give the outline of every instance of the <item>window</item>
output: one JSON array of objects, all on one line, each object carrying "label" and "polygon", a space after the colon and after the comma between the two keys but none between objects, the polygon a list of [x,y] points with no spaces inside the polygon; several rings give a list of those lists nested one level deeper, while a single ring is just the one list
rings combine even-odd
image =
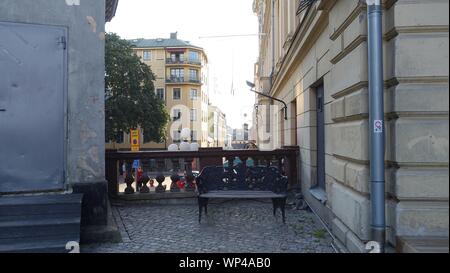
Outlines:
[{"label": "window", "polygon": [[172,62],[180,62],[178,61],[183,62],[184,60],[184,54],[182,53],[176,54],[178,53],[173,53],[172,52],[171,57]]},{"label": "window", "polygon": [[174,130],[173,133],[173,141],[176,142],[180,142],[180,131],[178,130]]},{"label": "window", "polygon": [[117,132],[115,140],[116,143],[121,144],[119,143],[124,143],[124,135],[122,131],[118,131],[120,132]]},{"label": "window", "polygon": [[190,92],[190,96],[191,100],[196,100],[197,98],[197,89],[191,89]]},{"label": "window", "polygon": [[192,61],[198,62],[200,61],[199,58],[199,53],[195,51],[190,51],[189,54],[189,60]]},{"label": "window", "polygon": [[165,99],[165,95],[164,88],[157,88],[156,91],[156,97],[161,100],[164,101]]},{"label": "window", "polygon": [[197,110],[195,109],[191,109],[190,114],[191,121],[196,121],[197,119]]},{"label": "window", "polygon": [[172,116],[174,121],[180,119],[181,117],[181,113],[180,109],[173,109],[173,116]]},{"label": "window", "polygon": [[197,131],[193,130],[191,130],[191,141],[196,142],[197,142]]},{"label": "window", "polygon": [[143,54],[143,60],[147,60],[145,61],[151,60],[151,51],[144,51]]},{"label": "window", "polygon": [[173,88],[173,99],[176,100],[180,100],[181,98],[181,89],[179,88]]},{"label": "window", "polygon": [[194,69],[190,69],[189,72],[190,80],[193,81],[198,81],[198,71]]},{"label": "window", "polygon": [[184,82],[184,69],[182,68],[174,68],[170,70],[170,81],[173,82]]}]

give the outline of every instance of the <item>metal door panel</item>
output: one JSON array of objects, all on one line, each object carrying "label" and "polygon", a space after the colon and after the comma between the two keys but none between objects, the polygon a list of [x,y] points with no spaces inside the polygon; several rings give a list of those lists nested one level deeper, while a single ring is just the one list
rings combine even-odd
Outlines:
[{"label": "metal door panel", "polygon": [[17,192],[62,189],[64,182],[65,158],[65,96],[66,54],[66,29],[63,27],[16,23],[0,22],[0,188],[0,192]]}]

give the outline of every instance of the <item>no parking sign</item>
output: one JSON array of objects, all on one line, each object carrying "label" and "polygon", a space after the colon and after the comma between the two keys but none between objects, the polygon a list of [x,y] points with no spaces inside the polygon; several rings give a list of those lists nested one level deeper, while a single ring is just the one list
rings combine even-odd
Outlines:
[{"label": "no parking sign", "polygon": [[140,141],[139,140],[139,131],[137,128],[136,130],[132,130],[130,131],[131,141],[131,151],[139,151],[140,146],[139,145]]},{"label": "no parking sign", "polygon": [[374,120],[374,133],[382,133],[383,131],[383,121],[381,120]]}]

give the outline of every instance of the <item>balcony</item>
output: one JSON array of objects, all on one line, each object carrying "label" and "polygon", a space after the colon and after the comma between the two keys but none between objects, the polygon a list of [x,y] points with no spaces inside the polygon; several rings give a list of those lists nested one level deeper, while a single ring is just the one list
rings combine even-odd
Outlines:
[{"label": "balcony", "polygon": [[[298,180],[298,172],[297,168],[299,151],[298,147],[288,146],[273,151],[247,150],[224,150],[220,148],[201,148],[197,151],[153,151],[127,152],[112,150],[106,150],[106,176],[110,198],[132,200],[160,199],[184,197],[194,197],[196,188],[195,183],[195,177],[205,166],[223,166],[231,169],[233,165],[246,163],[245,166],[274,166],[287,176],[289,181],[289,188],[297,187]],[[132,167],[134,160],[140,160],[143,170],[143,174],[137,183],[133,177]],[[126,167],[124,174],[120,175],[121,167],[124,162]]]},{"label": "balcony", "polygon": [[187,59],[171,58],[166,58],[166,64],[169,65],[175,65],[186,64],[191,65],[200,66],[202,65],[201,60],[189,59],[185,60]]},{"label": "balcony", "polygon": [[166,83],[185,83],[185,81],[184,77],[170,77],[166,79]]},{"label": "balcony", "polygon": [[189,80],[190,83],[195,83],[200,84],[201,82],[199,79],[191,78]]},{"label": "balcony", "polygon": [[191,78],[188,80],[183,77],[170,77],[166,79],[166,83],[169,84],[196,84],[201,85],[202,83],[199,79]]},{"label": "balcony", "polygon": [[201,60],[195,59],[191,59],[187,60],[188,65],[189,64],[196,65],[201,65],[201,63],[202,65]]},{"label": "balcony", "polygon": [[182,60],[178,58],[172,59],[174,58],[166,58],[166,64],[185,64],[186,62],[186,60],[182,59],[184,60]]}]

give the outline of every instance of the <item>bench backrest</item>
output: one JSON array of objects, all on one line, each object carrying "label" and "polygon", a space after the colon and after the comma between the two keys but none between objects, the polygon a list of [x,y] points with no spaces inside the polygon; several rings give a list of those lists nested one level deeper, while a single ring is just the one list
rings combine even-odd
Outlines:
[{"label": "bench backrest", "polygon": [[231,167],[215,166],[208,166],[204,168],[196,179],[197,186],[199,193],[205,193],[214,190],[237,190],[260,191],[271,191],[277,193],[284,193],[287,191],[288,179],[279,172],[277,168],[273,167],[259,166],[247,167],[242,164]]}]

